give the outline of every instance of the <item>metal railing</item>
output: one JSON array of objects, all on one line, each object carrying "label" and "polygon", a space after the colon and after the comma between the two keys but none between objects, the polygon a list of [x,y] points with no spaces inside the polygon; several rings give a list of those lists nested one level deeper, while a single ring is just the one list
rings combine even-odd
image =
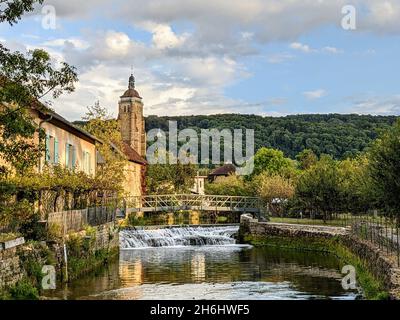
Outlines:
[{"label": "metal railing", "polygon": [[374,213],[360,214],[333,214],[328,216],[325,220],[319,216],[307,215],[298,214],[294,216],[288,217],[281,216],[277,217],[272,217],[269,219],[273,222],[293,224],[322,225],[349,228],[350,232],[354,235],[362,239],[371,243],[387,254],[394,257],[397,261],[398,266],[400,266],[400,219],[395,217],[391,217],[375,212]]},{"label": "metal railing", "polygon": [[183,210],[209,211],[226,212],[242,212],[260,214],[262,207],[260,199],[255,197],[228,196],[212,195],[178,194],[176,195],[154,195],[130,197],[125,199],[128,213],[133,212],[171,212]]}]

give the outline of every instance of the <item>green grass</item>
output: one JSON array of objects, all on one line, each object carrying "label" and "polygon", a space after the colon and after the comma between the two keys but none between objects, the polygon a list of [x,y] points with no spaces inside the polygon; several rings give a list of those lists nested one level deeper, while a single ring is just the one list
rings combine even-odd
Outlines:
[{"label": "green grass", "polygon": [[270,217],[270,222],[277,223],[297,224],[312,225],[333,226],[340,227],[344,227],[349,224],[350,220],[347,220],[347,224],[345,219],[336,219],[324,221],[320,219],[312,219],[306,218],[302,219],[281,217]]}]

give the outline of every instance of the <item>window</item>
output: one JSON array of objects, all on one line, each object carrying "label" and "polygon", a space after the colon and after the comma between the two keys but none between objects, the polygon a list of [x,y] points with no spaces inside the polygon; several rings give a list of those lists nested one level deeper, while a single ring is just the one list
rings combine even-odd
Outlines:
[{"label": "window", "polygon": [[89,152],[83,151],[82,160],[83,167],[82,168],[83,172],[85,172],[87,174],[91,174],[91,156]]},{"label": "window", "polygon": [[49,163],[57,164],[59,160],[58,140],[57,139],[57,138],[52,136],[48,134],[46,137],[46,162]]},{"label": "window", "polygon": [[65,161],[66,168],[73,169],[75,168],[76,164],[76,149],[73,145],[66,143],[65,154]]}]

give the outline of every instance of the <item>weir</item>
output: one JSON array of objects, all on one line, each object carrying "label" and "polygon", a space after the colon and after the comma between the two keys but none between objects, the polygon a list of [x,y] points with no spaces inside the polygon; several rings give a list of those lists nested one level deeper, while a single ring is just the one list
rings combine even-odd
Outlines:
[{"label": "weir", "polygon": [[137,228],[124,230],[120,232],[120,245],[121,249],[131,249],[157,247],[197,246],[224,245],[231,245],[236,243],[235,237],[239,229],[239,226],[219,226],[217,227],[178,227],[154,229]]}]

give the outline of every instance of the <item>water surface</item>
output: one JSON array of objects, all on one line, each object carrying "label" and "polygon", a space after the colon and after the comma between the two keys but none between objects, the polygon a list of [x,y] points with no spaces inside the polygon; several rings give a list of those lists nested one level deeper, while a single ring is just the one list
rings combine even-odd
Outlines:
[{"label": "water surface", "polygon": [[[145,232],[137,233],[131,241],[122,235],[120,259],[100,270],[95,274],[82,278],[55,292],[50,296],[68,299],[225,299],[231,300],[250,299],[274,300],[279,299],[354,299],[358,297],[358,292],[344,290],[341,285],[342,276],[340,272],[343,266],[335,256],[313,252],[302,252],[266,247],[259,248],[243,245],[236,245],[230,227],[221,227],[215,230],[171,230],[149,233]],[[139,247],[129,248],[132,244]]]}]

